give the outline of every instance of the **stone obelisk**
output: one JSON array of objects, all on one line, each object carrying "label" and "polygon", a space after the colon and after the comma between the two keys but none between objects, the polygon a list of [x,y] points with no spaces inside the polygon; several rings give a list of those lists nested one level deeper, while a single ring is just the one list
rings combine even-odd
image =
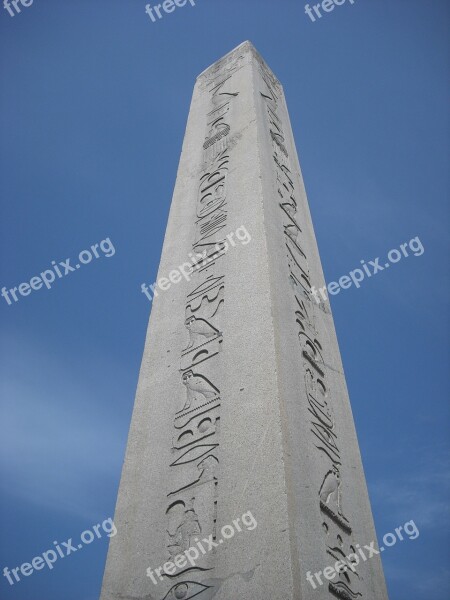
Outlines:
[{"label": "stone obelisk", "polygon": [[376,540],[370,504],[332,316],[328,304],[317,304],[310,291],[325,284],[282,86],[250,42],[245,42],[202,73],[196,81],[158,275],[161,285],[153,303],[115,515],[117,535],[111,539],[100,600],[304,600],[340,598],[346,600],[387,600],[387,594],[380,560],[362,549]]}]

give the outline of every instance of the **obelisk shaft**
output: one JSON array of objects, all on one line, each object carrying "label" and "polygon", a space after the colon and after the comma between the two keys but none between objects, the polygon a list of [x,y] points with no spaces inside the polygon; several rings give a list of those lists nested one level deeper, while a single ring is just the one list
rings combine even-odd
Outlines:
[{"label": "obelisk shaft", "polygon": [[[115,516],[117,535],[111,540],[101,600],[189,600],[240,600],[387,599],[381,564],[377,556],[356,566],[346,558],[376,539],[360,455],[331,313],[328,305],[317,305],[310,288],[325,285],[282,87],[250,43],[246,42],[200,75],[195,87],[158,277],[170,278],[170,273],[196,257],[195,271],[155,297],[145,348]],[[347,560],[347,569],[312,585],[309,576],[343,560]],[[199,558],[190,562],[186,557],[196,547]]]}]

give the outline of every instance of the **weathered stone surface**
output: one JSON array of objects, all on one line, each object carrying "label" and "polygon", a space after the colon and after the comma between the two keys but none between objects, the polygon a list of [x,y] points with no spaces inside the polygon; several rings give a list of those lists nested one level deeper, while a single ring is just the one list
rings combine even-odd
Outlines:
[{"label": "weathered stone surface", "polygon": [[[190,260],[189,253],[206,251],[208,256],[189,281],[183,280],[154,298],[115,516],[118,534],[111,540],[101,600],[161,600],[166,599],[233,600],[388,599],[378,556],[328,581],[314,589],[305,576],[322,570],[376,538],[350,405],[331,313],[313,300],[310,287],[325,284],[281,84],[248,41],[200,74],[195,87],[158,276],[167,278],[172,270]],[[250,511],[258,526],[243,526],[211,552],[201,553],[195,568],[185,567],[155,584],[145,571],[154,570],[208,536],[217,543],[223,537],[222,528]],[[222,251],[226,236],[244,226],[252,238],[249,243],[228,243],[228,252]]]}]

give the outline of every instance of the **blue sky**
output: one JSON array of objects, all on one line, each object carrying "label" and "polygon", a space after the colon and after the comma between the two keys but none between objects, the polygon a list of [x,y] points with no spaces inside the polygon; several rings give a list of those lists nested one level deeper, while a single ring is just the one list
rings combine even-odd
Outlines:
[{"label": "blue sky", "polygon": [[[418,235],[426,251],[331,299],[379,537],[413,518],[421,532],[418,540],[401,542],[382,555],[391,600],[445,600],[450,583],[448,526],[449,498],[448,266],[449,182],[446,167],[449,151],[448,92],[448,33],[450,6],[446,0],[357,0],[343,5],[314,23],[305,15],[303,0],[198,0],[152,24],[140,0],[38,0],[13,18],[3,9],[0,15],[1,241],[1,287],[11,288],[108,237],[115,247],[114,257],[102,257],[9,306],[0,296],[1,344],[1,568],[17,566],[113,515],[150,306],[139,286],[155,279],[195,75],[244,40],[252,40],[284,85],[326,277],[330,282]],[[1,576],[1,600],[98,600],[108,541],[105,535],[86,548],[11,587]]]}]

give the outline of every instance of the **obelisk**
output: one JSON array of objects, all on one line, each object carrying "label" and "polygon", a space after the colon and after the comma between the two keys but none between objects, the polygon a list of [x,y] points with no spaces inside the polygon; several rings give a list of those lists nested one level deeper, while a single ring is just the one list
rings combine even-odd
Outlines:
[{"label": "obelisk", "polygon": [[100,600],[314,600],[387,600],[387,595],[380,558],[362,551],[376,540],[370,504],[332,316],[328,303],[318,305],[310,290],[324,286],[324,279],[282,86],[250,42],[245,42],[202,73],[196,81],[158,274],[161,284],[153,302],[115,515],[117,535],[111,539]]}]

